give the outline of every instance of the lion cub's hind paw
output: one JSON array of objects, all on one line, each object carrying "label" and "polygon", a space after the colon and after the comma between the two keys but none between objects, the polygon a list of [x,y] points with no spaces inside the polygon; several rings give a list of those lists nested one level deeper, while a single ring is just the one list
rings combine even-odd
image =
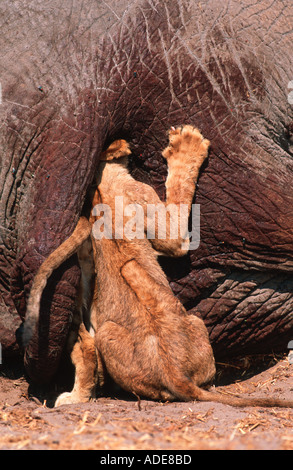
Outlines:
[{"label": "lion cub's hind paw", "polygon": [[77,395],[73,393],[67,392],[65,392],[60,395],[59,396],[56,401],[54,407],[58,407],[62,405],[67,405],[71,404],[84,403],[89,401],[89,399],[83,399]]},{"label": "lion cub's hind paw", "polygon": [[200,164],[206,159],[208,155],[208,151],[210,144],[208,140],[204,138],[198,129],[190,125],[185,125],[185,126],[174,128],[173,126],[169,131],[169,145],[163,152],[163,157],[167,160],[179,159],[186,160],[186,158],[198,161]]}]

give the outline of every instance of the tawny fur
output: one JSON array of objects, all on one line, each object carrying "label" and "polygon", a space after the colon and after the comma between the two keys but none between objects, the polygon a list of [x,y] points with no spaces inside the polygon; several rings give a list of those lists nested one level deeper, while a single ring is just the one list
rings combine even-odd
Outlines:
[{"label": "tawny fur", "polygon": [[[168,231],[165,241],[158,239],[158,225],[152,239],[134,240],[121,239],[97,240],[92,237],[87,249],[83,244],[84,258],[91,257],[91,247],[94,254],[94,263],[88,263],[95,268],[95,286],[91,309],[91,324],[95,331],[94,338],[90,336],[81,322],[78,341],[74,346],[71,357],[76,369],[76,379],[73,392],[60,395],[55,405],[88,400],[92,396],[95,385],[103,381],[104,368],[122,388],[137,395],[154,399],[169,399],[214,401],[236,406],[269,406],[292,407],[293,402],[270,399],[248,399],[225,396],[202,389],[214,379],[215,363],[206,327],[201,319],[188,314],[173,293],[157,260],[158,253],[170,256],[182,256],[188,248],[185,237],[172,240]],[[203,138],[198,130],[190,126],[170,130],[169,137],[169,146],[162,152],[168,163],[168,177],[166,183],[166,204],[187,204],[190,210],[200,169],[208,154],[209,142]],[[130,152],[126,141],[115,141],[102,156],[93,205],[99,202],[110,205],[115,216],[115,196],[123,196],[125,205],[136,202],[144,207],[145,229],[147,225],[147,204],[157,204],[162,203],[152,188],[133,179],[127,169],[127,156]],[[71,252],[78,249],[77,236],[80,231],[84,240],[84,219],[82,228],[78,226],[71,237],[59,249],[60,265],[70,244]],[[35,319],[43,286],[38,280],[38,286],[33,285],[28,314],[29,331],[31,311]],[[44,262],[43,272],[49,272],[48,263]],[[91,227],[96,220],[92,216],[87,226]],[[87,279],[91,278],[91,269],[88,269]],[[37,273],[36,280],[42,277]]]},{"label": "tawny fur", "polygon": [[46,285],[47,281],[52,274],[54,270],[58,268],[61,264],[73,255],[88,240],[91,232],[91,227],[85,217],[81,217],[73,233],[68,240],[67,240],[52,253],[49,256],[41,266],[38,271],[34,279],[27,306],[26,319],[22,336],[22,341],[25,348],[28,345],[36,327],[39,319],[39,312],[42,293]]}]

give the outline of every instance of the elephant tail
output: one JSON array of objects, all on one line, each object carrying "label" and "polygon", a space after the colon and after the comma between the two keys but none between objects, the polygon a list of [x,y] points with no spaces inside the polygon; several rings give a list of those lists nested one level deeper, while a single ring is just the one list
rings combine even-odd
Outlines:
[{"label": "elephant tail", "polygon": [[91,232],[91,225],[85,217],[81,217],[72,235],[57,248],[43,263],[38,270],[33,282],[28,302],[25,321],[22,336],[22,343],[25,348],[28,345],[32,337],[39,319],[40,304],[43,291],[46,287],[47,281],[52,274],[54,270],[58,268],[61,264],[71,257],[88,238]]}]

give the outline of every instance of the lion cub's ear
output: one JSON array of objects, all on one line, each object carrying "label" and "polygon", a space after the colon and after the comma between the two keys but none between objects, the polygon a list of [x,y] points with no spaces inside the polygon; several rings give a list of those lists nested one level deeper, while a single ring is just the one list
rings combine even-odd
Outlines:
[{"label": "lion cub's ear", "polygon": [[109,161],[127,156],[131,154],[131,149],[130,151],[129,144],[124,140],[116,140],[109,146],[107,150],[102,153],[100,161]]}]

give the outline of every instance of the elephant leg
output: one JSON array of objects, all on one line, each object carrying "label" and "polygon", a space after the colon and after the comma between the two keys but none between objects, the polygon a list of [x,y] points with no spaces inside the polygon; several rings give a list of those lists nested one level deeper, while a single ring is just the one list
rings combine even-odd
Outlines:
[{"label": "elephant leg", "polygon": [[93,397],[98,380],[98,373],[102,370],[99,366],[99,356],[96,351],[94,339],[87,331],[83,323],[81,323],[79,330],[78,339],[72,349],[71,358],[72,362],[75,367],[75,381],[73,389],[71,392],[65,392],[58,397],[55,404],[56,407],[65,404],[71,404],[85,402],[89,401]]}]

